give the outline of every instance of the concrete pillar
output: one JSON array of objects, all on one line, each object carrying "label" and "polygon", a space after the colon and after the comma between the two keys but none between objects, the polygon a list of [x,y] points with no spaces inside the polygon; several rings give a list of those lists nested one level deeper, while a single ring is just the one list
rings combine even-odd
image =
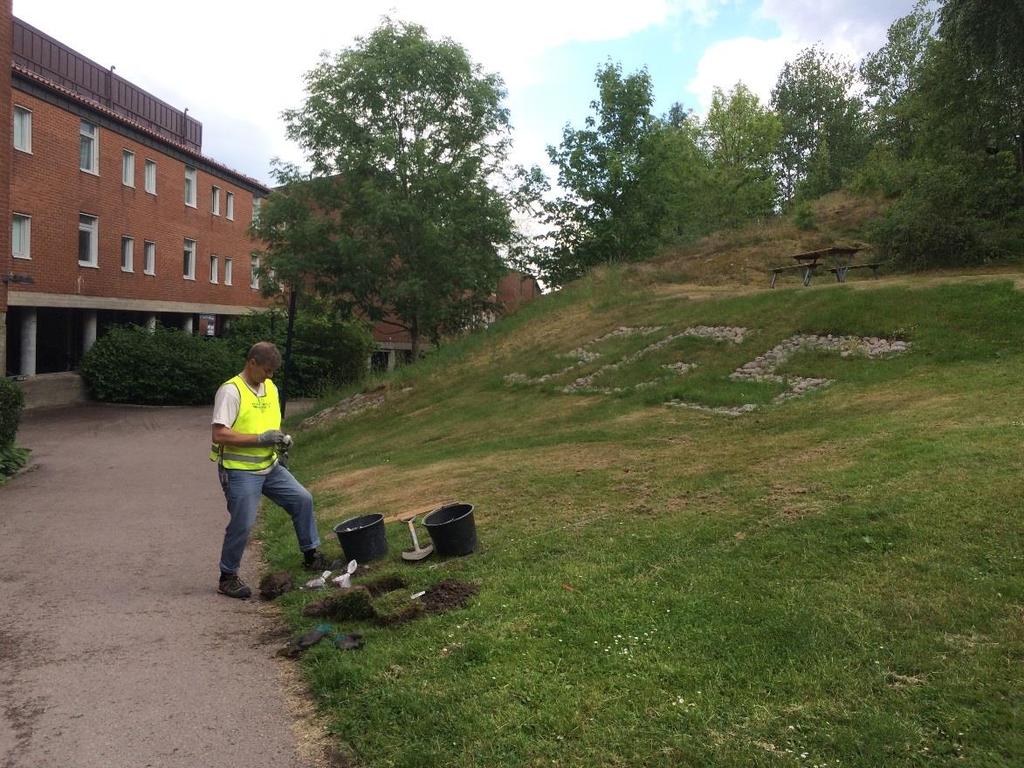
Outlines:
[{"label": "concrete pillar", "polygon": [[156,314],[151,314],[147,316],[146,327],[150,332],[154,332],[156,328],[157,322],[157,318]]},{"label": "concrete pillar", "polygon": [[182,324],[182,328],[186,333],[191,334],[193,333],[193,316],[190,314],[184,316]]},{"label": "concrete pillar", "polygon": [[396,366],[397,355],[396,351],[392,349],[387,351],[387,371],[393,371]]},{"label": "concrete pillar", "polygon": [[97,310],[83,310],[83,328],[82,349],[83,355],[88,352],[96,340],[97,334]]},{"label": "concrete pillar", "polygon": [[26,376],[34,376],[36,372],[37,311],[35,307],[33,307],[23,307],[20,312],[21,321],[20,326],[21,351],[20,374]]}]

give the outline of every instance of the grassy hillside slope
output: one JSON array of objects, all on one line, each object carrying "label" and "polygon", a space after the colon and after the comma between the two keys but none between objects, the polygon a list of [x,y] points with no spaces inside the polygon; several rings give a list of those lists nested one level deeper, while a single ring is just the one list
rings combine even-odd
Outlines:
[{"label": "grassy hillside slope", "polygon": [[[448,497],[473,502],[481,547],[473,556],[408,566],[397,558],[409,538],[403,525],[390,525],[391,556],[372,575],[401,574],[410,587],[378,600],[380,610],[400,609],[412,593],[448,577],[476,583],[480,590],[468,607],[391,628],[350,622],[337,627],[366,635],[366,648],[347,653],[321,643],[301,663],[330,723],[358,766],[1009,766],[1023,763],[1024,609],[1020,388],[1024,375],[1024,297],[1009,280],[915,283],[912,278],[741,292],[688,290],[667,264],[604,271],[394,375],[383,407],[298,434],[292,468],[314,491],[329,553],[339,551],[330,526],[354,514],[422,509]],[[794,337],[830,335],[837,349],[805,348],[781,358],[762,381],[729,375]],[[265,552],[273,567],[295,567],[294,538],[284,514],[274,508],[265,516]],[[279,600],[297,628],[317,623],[300,615],[311,594],[290,593]],[[853,336],[909,342],[909,349],[868,356]],[[832,383],[788,398],[803,380],[825,378]],[[725,341],[702,334],[701,328],[744,329]],[[752,407],[741,415],[674,406],[672,402],[715,409]]]}]

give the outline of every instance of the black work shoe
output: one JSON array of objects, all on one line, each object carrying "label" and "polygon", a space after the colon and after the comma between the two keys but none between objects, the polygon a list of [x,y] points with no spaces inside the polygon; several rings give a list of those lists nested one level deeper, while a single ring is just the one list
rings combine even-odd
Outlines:
[{"label": "black work shoe", "polygon": [[240,599],[248,599],[251,595],[251,590],[235,573],[225,578],[220,579],[218,587],[218,592],[227,596]]},{"label": "black work shoe", "polygon": [[321,572],[327,570],[332,570],[333,561],[330,560],[318,551],[314,551],[312,557],[304,556],[303,567],[305,570],[313,572]]}]

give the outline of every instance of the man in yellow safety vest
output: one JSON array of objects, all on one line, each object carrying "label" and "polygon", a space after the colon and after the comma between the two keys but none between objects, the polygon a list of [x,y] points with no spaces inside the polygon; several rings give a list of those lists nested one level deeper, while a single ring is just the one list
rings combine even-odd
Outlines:
[{"label": "man in yellow safety vest", "polygon": [[311,495],[279,461],[279,453],[290,445],[290,437],[281,432],[281,412],[277,388],[271,378],[281,365],[281,356],[275,345],[269,342],[258,342],[250,348],[243,371],[223,384],[216,393],[212,421],[212,446],[210,460],[217,462],[220,482],[226,498],[229,521],[225,531],[220,560],[219,592],[230,597],[248,599],[252,591],[238,576],[242,556],[256,518],[261,496],[266,496],[287,511],[291,517],[303,558],[303,564],[308,570],[319,571],[328,568],[327,560],[318,550],[320,543]]}]

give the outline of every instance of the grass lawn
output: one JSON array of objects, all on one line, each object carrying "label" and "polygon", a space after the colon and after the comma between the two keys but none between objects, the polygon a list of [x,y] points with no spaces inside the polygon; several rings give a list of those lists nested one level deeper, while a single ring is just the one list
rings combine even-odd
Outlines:
[{"label": "grass lawn", "polygon": [[[694,301],[658,290],[640,271],[618,270],[599,274],[393,375],[384,407],[298,436],[292,469],[314,491],[328,553],[339,552],[331,527],[344,518],[373,511],[389,515],[456,498],[473,503],[481,547],[472,557],[403,564],[397,553],[409,544],[404,525],[389,526],[390,556],[372,575],[402,574],[410,587],[378,601],[382,610],[401,608],[412,593],[448,577],[473,582],[481,589],[468,607],[389,628],[351,622],[338,628],[365,634],[365,649],[344,653],[323,642],[300,661],[322,710],[358,766],[1012,766],[1024,765],[1024,535],[1020,395],[1024,372],[1024,297],[1008,282],[949,284],[917,289],[864,281]],[[875,358],[816,350],[798,351],[775,368],[784,381],[732,380],[729,373],[797,334],[880,337],[910,342],[909,352]],[[296,567],[294,536],[282,511],[265,514],[262,536],[271,567]],[[684,334],[646,352],[652,343],[695,327],[746,328],[740,343]],[[319,622],[300,615],[314,594],[294,592],[278,600],[297,630]],[[775,403],[795,377],[828,378],[832,384],[797,398]],[[741,417],[667,406],[672,399],[709,407],[757,406]],[[574,380],[596,373],[591,385],[607,393],[563,391]],[[658,330],[607,335],[622,327]],[[697,364],[682,373],[665,365]]]}]

